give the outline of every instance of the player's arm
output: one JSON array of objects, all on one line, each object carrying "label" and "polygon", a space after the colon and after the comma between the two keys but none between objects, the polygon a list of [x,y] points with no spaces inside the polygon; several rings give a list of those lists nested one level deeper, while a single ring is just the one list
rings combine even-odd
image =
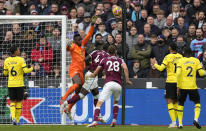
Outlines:
[{"label": "player's arm", "polygon": [[89,41],[93,34],[94,28],[94,24],[95,24],[98,17],[99,16],[93,16],[91,19],[91,25],[88,33],[82,41],[82,46],[86,46],[84,45],[87,44],[88,40]]},{"label": "player's arm", "polygon": [[124,71],[126,82],[126,83],[131,85],[134,84],[130,81],[129,76],[129,72],[126,64],[124,63],[123,62],[122,67]]},{"label": "player's arm", "polygon": [[90,77],[94,78],[95,77],[97,76],[102,67],[100,66],[98,66],[94,72],[95,73],[92,73]]},{"label": "player's arm", "polygon": [[154,66],[157,70],[162,71],[166,68],[168,61],[168,60],[167,56],[166,56],[163,61],[161,65],[158,65],[157,62],[154,64]]},{"label": "player's arm", "polygon": [[8,76],[8,67],[6,63],[6,60],[4,63],[4,71],[3,72],[4,76]]},{"label": "player's arm", "polygon": [[201,66],[199,59],[197,63],[197,70],[200,76],[205,76],[206,75],[206,71],[202,68],[202,64]]},{"label": "player's arm", "polygon": [[22,68],[24,73],[29,73],[33,71],[33,66],[29,68],[27,68],[27,66],[23,58],[22,59]]}]

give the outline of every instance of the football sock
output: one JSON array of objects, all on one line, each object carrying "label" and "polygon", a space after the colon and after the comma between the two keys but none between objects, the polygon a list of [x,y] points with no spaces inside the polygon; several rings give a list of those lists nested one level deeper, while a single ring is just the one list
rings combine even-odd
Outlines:
[{"label": "football sock", "polygon": [[113,104],[113,119],[115,119],[116,121],[118,114],[119,107],[116,103],[114,106]]},{"label": "football sock", "polygon": [[10,105],[10,111],[12,119],[13,121],[14,117],[16,120],[15,115],[16,109],[15,104],[16,106],[15,102],[11,102]]},{"label": "football sock", "polygon": [[95,108],[98,101],[98,99],[94,99],[94,104]]},{"label": "football sock", "polygon": [[80,96],[77,94],[76,94],[66,102],[68,102],[68,104],[75,103],[79,100],[80,100]]},{"label": "football sock", "polygon": [[100,107],[96,107],[95,109],[94,116],[94,121],[98,121],[99,120],[98,116],[99,118],[100,111]]},{"label": "football sock", "polygon": [[174,105],[175,117],[177,119],[178,107],[178,103],[174,103],[176,104],[172,104]]},{"label": "football sock", "polygon": [[178,117],[179,125],[184,125],[182,124],[183,118],[183,110],[184,106],[178,105]]},{"label": "football sock", "polygon": [[175,115],[175,112],[173,103],[169,103],[171,104],[168,104],[168,110],[170,117],[173,123],[174,122],[176,121]]},{"label": "football sock", "polygon": [[68,105],[68,111],[71,112],[72,107],[76,104],[74,103],[72,103]]},{"label": "football sock", "polygon": [[74,83],[76,84],[74,84],[70,87],[62,98],[62,100],[66,100],[69,95],[70,95],[79,87],[78,84]]},{"label": "football sock", "polygon": [[21,114],[22,106],[22,102],[17,102],[16,105],[16,120],[18,124],[19,122],[19,121]]},{"label": "football sock", "polygon": [[197,122],[200,114],[201,109],[201,105],[198,103],[199,104],[195,104],[195,111],[194,109],[195,113],[195,119]]}]

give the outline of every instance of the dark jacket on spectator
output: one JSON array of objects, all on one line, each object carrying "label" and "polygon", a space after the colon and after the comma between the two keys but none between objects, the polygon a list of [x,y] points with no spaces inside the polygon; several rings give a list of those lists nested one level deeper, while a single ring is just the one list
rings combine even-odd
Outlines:
[{"label": "dark jacket on spectator", "polygon": [[141,65],[141,69],[149,68],[150,66],[150,60],[151,50],[152,50],[150,45],[144,42],[144,44],[140,45],[141,44],[134,45],[132,48],[131,55],[134,59],[138,59],[139,60]]},{"label": "dark jacket on spectator", "polygon": [[50,11],[50,7],[51,9],[50,5],[45,5],[47,6],[43,8],[43,7],[40,3],[37,7],[38,16],[39,15],[49,15]]},{"label": "dark jacket on spectator", "polygon": [[14,14],[19,13],[21,14],[19,15],[28,15],[31,13],[29,12],[28,11],[29,5],[27,4],[23,4],[20,2],[18,3],[14,6],[14,11],[13,12]]},{"label": "dark jacket on spectator", "polygon": [[188,33],[187,32],[184,36],[184,38],[186,42],[187,47],[191,47],[190,46],[191,41],[195,39],[196,37],[195,33],[193,36]]},{"label": "dark jacket on spectator", "polygon": [[37,43],[36,46],[37,47],[33,49],[31,55],[31,60],[34,62],[38,62],[38,59],[43,58],[43,62],[40,63],[43,67],[47,73],[50,73],[52,68],[53,54],[52,48],[51,48],[49,43],[46,43],[48,44],[44,47],[42,47],[42,51],[41,51],[39,43]]}]

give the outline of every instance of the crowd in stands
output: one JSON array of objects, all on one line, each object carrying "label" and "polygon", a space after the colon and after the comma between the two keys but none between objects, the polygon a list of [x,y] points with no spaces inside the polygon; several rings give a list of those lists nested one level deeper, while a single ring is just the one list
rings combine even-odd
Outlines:
[{"label": "crowd in stands", "polygon": [[[102,45],[102,49],[106,49],[109,45],[114,44],[118,50],[117,54],[119,57],[123,57],[122,48],[122,31],[124,31],[122,27],[122,14],[116,16],[112,13],[112,9],[116,6],[122,7],[122,2],[126,2],[126,45],[125,49],[126,55],[126,62],[128,66],[131,78],[166,78],[166,71],[162,72],[157,71],[150,63],[155,58],[160,65],[166,55],[169,53],[168,46],[171,42],[175,42],[178,47],[178,52],[182,53],[183,48],[190,47],[194,53],[194,56],[198,58],[202,63],[203,67],[206,68],[206,0],[0,0],[0,15],[53,15],[66,15],[71,20],[73,28],[73,34],[79,33],[82,38],[87,34],[91,25],[90,20],[93,15],[99,16],[96,22],[94,33],[92,39],[86,44],[86,56],[95,49],[95,44]],[[56,78],[60,76],[61,46],[61,23],[57,22],[35,22],[27,24],[8,24],[0,25],[0,76],[4,59],[9,56],[7,49],[13,44],[18,44],[22,52],[21,56],[25,58],[26,62],[34,65],[35,69],[30,75],[31,76],[41,77],[49,75]]]}]

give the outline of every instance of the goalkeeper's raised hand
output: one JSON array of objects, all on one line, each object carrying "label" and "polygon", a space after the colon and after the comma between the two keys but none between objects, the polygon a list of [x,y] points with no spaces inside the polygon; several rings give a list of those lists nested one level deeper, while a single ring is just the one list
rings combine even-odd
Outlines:
[{"label": "goalkeeper's raised hand", "polygon": [[71,47],[72,43],[72,40],[68,39],[66,41],[68,47]]},{"label": "goalkeeper's raised hand", "polygon": [[99,16],[95,16],[95,14],[91,19],[91,24],[94,25],[95,24],[98,17]]}]

